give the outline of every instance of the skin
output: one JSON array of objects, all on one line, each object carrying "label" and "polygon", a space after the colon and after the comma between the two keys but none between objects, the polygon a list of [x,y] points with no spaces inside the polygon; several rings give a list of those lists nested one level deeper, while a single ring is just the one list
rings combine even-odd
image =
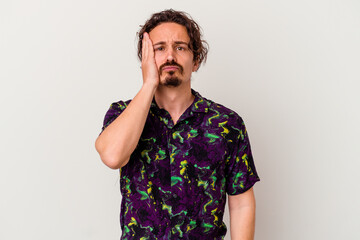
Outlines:
[{"label": "skin", "polygon": [[[143,38],[142,59],[141,66],[143,79],[143,83],[142,87],[122,114],[113,121],[102,133],[96,140],[95,147],[104,163],[109,167],[113,169],[119,169],[127,164],[133,151],[134,151],[143,130],[153,97],[159,107],[168,111],[175,123],[186,109],[193,103],[194,97],[191,92],[191,74],[199,68],[198,62],[193,61],[193,54],[187,45],[190,40],[185,27],[175,23],[162,23],[156,27],[149,33],[145,33]],[[229,196],[229,202],[231,238],[237,240],[249,240],[253,239],[254,233],[255,211],[255,201],[253,190],[251,189],[244,193],[233,196]],[[166,85],[170,78],[178,78],[179,84],[177,87]],[[174,65],[161,68],[164,64],[173,62],[177,63]]]},{"label": "skin", "polygon": [[191,74],[198,69],[198,63],[193,61],[193,54],[188,45],[190,39],[184,26],[174,23],[162,23],[153,29],[146,38],[147,44],[147,50],[154,51],[154,58],[157,69],[159,70],[161,65],[173,61],[182,66],[183,72],[181,73],[179,69],[175,70],[173,76],[180,78],[181,84],[177,87],[168,87],[164,85],[167,77],[171,77],[169,71],[165,69],[159,77],[159,85],[155,94],[155,99],[159,107],[167,110],[170,114],[175,124],[181,115],[193,101],[194,97],[191,93]]},{"label": "skin", "polygon": [[[150,39],[149,43],[152,42],[155,55],[155,62],[158,70],[162,64],[173,61],[179,65],[183,67],[184,71],[180,73],[179,69],[174,71],[174,75],[180,78],[182,82],[186,87],[190,86],[190,80],[192,72],[197,70],[198,64],[193,61],[193,54],[188,45],[190,41],[190,39],[184,26],[174,23],[163,23],[153,29],[150,33]],[[169,76],[170,71],[165,69],[160,76],[160,84],[165,84],[165,78]]]},{"label": "skin", "polygon": [[253,240],[255,231],[255,214],[256,204],[253,189],[253,187],[241,194],[230,196],[232,195],[228,195],[228,202],[230,217],[230,232],[232,240]]}]

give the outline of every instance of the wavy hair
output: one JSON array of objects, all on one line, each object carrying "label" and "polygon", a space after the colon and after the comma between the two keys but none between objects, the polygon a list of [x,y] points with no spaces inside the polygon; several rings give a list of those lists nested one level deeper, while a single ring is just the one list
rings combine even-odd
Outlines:
[{"label": "wavy hair", "polygon": [[143,35],[146,31],[148,33],[156,27],[162,23],[169,22],[173,22],[184,26],[187,30],[190,40],[189,47],[193,53],[193,58],[194,62],[198,62],[199,66],[200,66],[202,62],[206,62],[208,52],[209,48],[208,43],[202,39],[202,35],[200,26],[192,19],[190,15],[184,12],[171,9],[168,9],[154,14],[148,19],[144,25],[140,25],[141,29],[137,34],[138,40],[138,56],[141,62],[142,58],[142,45]]}]

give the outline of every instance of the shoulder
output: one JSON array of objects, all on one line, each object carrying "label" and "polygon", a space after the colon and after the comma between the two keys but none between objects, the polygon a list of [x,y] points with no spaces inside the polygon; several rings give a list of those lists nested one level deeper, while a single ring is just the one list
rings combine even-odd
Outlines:
[{"label": "shoulder", "polygon": [[105,115],[103,123],[102,131],[120,115],[124,110],[130,102],[131,100],[124,101],[120,100],[121,101],[114,102],[111,104]]},{"label": "shoulder", "polygon": [[243,125],[243,120],[241,116],[235,111],[221,104],[215,102],[211,100],[204,98],[208,105],[208,118],[215,118],[219,120],[217,121],[225,122],[226,120],[226,125],[235,127],[238,126]]},{"label": "shoulder", "polygon": [[122,101],[124,100],[120,100],[116,102],[114,102],[112,103],[109,108],[107,112],[106,113],[104,122],[111,122],[113,119],[121,114],[131,101],[132,100]]},{"label": "shoulder", "polygon": [[125,100],[127,101],[120,100],[116,102],[114,102],[110,105],[110,109],[108,110],[122,111],[128,106],[131,101],[131,99],[129,100]]},{"label": "shoulder", "polygon": [[206,125],[217,132],[219,132],[222,137],[227,140],[228,143],[232,144],[236,142],[245,138],[246,132],[245,124],[242,118],[238,113],[231,109],[221,104],[215,102],[211,100],[203,98],[208,104],[208,111],[205,118]]}]

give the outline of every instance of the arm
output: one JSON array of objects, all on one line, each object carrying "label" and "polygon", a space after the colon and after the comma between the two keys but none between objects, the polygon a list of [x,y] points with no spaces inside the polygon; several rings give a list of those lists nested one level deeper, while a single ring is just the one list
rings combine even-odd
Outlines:
[{"label": "arm", "polygon": [[159,82],[158,72],[155,61],[152,43],[147,33],[145,33],[143,38],[142,59],[143,85],[141,89],[122,113],[108,126],[104,130],[96,140],[95,146],[103,162],[109,167],[113,169],[117,169],[123,167],[128,163],[130,156],[135,149],[137,145],[145,124],[146,120],[152,100]]},{"label": "arm", "polygon": [[230,224],[231,240],[254,240],[255,222],[255,199],[253,191],[253,188],[251,188],[245,192],[241,194],[235,195],[228,195],[228,201],[230,217]]}]

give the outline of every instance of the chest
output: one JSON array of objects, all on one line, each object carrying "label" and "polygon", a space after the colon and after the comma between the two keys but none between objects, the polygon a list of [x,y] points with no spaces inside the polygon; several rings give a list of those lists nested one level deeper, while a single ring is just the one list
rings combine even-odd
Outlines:
[{"label": "chest", "polygon": [[224,166],[229,151],[227,141],[225,136],[226,130],[220,123],[216,124],[210,124],[199,116],[193,116],[195,117],[178,123],[174,126],[170,126],[162,119],[156,119],[147,122],[145,126],[137,147],[133,155],[136,161],[141,161],[141,165],[150,171],[153,168],[157,169],[161,168],[166,169],[173,175],[184,175],[186,172],[194,177],[196,176],[211,175],[215,170]]}]

